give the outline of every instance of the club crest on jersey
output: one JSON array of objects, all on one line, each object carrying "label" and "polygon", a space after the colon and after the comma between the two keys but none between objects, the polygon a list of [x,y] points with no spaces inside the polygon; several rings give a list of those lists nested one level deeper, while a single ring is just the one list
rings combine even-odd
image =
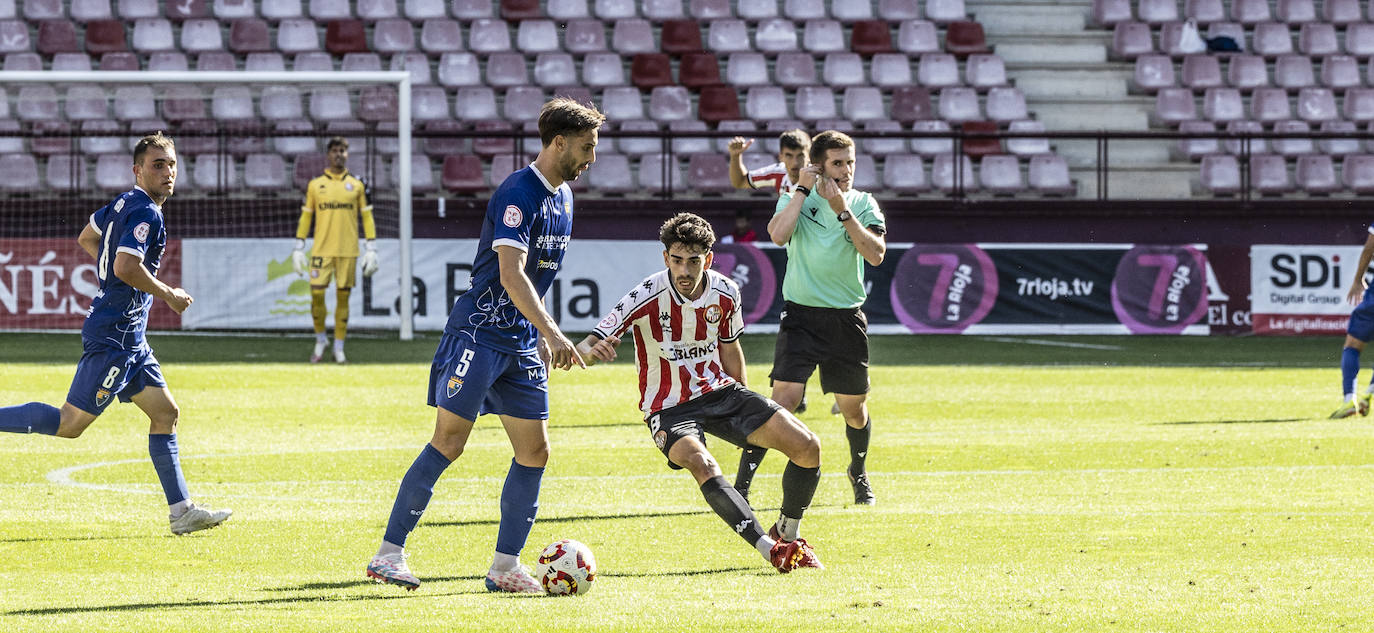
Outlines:
[{"label": "club crest on jersey", "polygon": [[710,305],[705,312],[705,318],[708,323],[715,324],[719,322],[722,316],[722,311],[720,307],[716,305]]},{"label": "club crest on jersey", "polygon": [[102,407],[106,406],[109,403],[112,396],[112,392],[106,389],[102,388],[97,390],[96,395],[96,402],[97,406]]},{"label": "club crest on jersey", "polygon": [[460,391],[463,385],[463,379],[455,375],[450,377],[447,384],[447,396],[451,398],[455,397]]},{"label": "club crest on jersey", "polygon": [[142,243],[146,242],[150,231],[150,226],[146,221],[136,226],[133,232],[134,236],[138,242]]},{"label": "club crest on jersey", "polygon": [[350,192],[354,190],[354,185],[350,182],[346,182],[345,185],[345,189]]},{"label": "club crest on jersey", "polygon": [[508,205],[503,215],[503,223],[507,226],[513,228],[518,227],[522,224],[523,218],[523,214],[519,207],[515,205]]},{"label": "club crest on jersey", "polygon": [[619,317],[617,313],[613,311],[614,312],[609,313],[599,322],[597,327],[602,329],[609,330],[613,329],[619,323]]},{"label": "club crest on jersey", "polygon": [[666,446],[667,435],[666,431],[658,430],[654,435],[654,440],[657,447],[661,450]]}]

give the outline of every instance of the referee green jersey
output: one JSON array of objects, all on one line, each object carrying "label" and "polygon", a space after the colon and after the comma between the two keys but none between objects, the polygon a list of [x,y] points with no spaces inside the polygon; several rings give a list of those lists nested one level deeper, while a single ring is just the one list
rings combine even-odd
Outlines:
[{"label": "referee green jersey", "polygon": [[[833,308],[852,308],[861,306],[866,299],[863,274],[864,261],[828,202],[813,190],[805,199],[795,228],[787,245],[788,262],[783,287],[784,299],[804,306]],[[879,233],[885,232],[885,218],[872,194],[852,189],[842,193],[848,208],[862,227],[876,227]],[[794,193],[783,191],[777,203],[775,215],[784,209]]]}]

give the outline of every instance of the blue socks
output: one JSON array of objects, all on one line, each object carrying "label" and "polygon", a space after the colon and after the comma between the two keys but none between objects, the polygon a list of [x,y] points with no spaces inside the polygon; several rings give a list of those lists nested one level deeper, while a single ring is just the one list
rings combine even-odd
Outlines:
[{"label": "blue socks", "polygon": [[60,421],[60,409],[36,401],[27,404],[0,408],[0,432],[21,433],[39,433],[49,435],[55,435],[58,429]]},{"label": "blue socks", "polygon": [[452,462],[430,444],[426,445],[403,478],[390,516],[384,538],[386,542],[399,546],[404,546],[409,533],[414,530],[432,496],[434,485],[445,470]]},{"label": "blue socks", "polygon": [[538,510],[538,498],[544,467],[524,467],[513,460],[501,494],[501,512],[496,549],[499,553],[518,556],[525,544]]},{"label": "blue socks", "polygon": [[188,499],[189,495],[179,462],[179,455],[176,434],[149,434],[149,453],[166,497],[169,506],[177,504]]},{"label": "blue socks", "polygon": [[[1353,396],[1356,392],[1356,380],[1359,369],[1360,355],[1361,351],[1350,347],[1344,347],[1341,358],[1342,382],[1342,392],[1343,396]],[[3,410],[0,410],[0,418],[3,418]]]}]

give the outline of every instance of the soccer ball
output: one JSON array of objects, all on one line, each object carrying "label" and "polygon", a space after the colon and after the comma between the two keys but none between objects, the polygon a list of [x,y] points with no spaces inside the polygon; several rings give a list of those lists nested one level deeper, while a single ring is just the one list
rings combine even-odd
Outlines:
[{"label": "soccer ball", "polygon": [[535,576],[549,595],[577,595],[589,593],[596,576],[596,566],[593,554],[587,546],[577,541],[569,539],[562,539],[552,543],[543,550],[538,558]]}]

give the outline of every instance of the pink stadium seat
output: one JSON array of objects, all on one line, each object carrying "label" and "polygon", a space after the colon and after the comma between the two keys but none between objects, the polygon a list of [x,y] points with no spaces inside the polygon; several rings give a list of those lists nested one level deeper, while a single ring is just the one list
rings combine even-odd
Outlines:
[{"label": "pink stadium seat", "polygon": [[145,53],[176,50],[176,43],[170,21],[163,19],[143,19],[136,22],[133,29],[132,42],[134,50]]},{"label": "pink stadium seat", "polygon": [[865,154],[858,154],[855,160],[854,173],[852,187],[862,191],[873,191],[879,189],[881,185],[875,157]]},{"label": "pink stadium seat", "polygon": [[100,61],[98,69],[104,71],[135,71],[140,70],[140,66],[138,56],[131,52],[115,52],[102,55]]},{"label": "pink stadium seat", "polygon": [[682,55],[679,64],[679,83],[688,89],[698,90],[703,87],[720,84],[722,80],[716,55],[709,53],[694,53]]},{"label": "pink stadium seat", "polygon": [[1290,54],[1294,51],[1292,33],[1286,24],[1271,22],[1264,22],[1254,26],[1252,50],[1256,54],[1268,57],[1276,57],[1282,55]]},{"label": "pink stadium seat", "polygon": [[1337,35],[1334,27],[1331,23],[1321,22],[1310,22],[1302,25],[1299,31],[1298,40],[1298,51],[1305,55],[1316,57],[1335,54],[1340,52]]},{"label": "pink stadium seat", "polygon": [[1195,19],[1198,24],[1203,25],[1226,20],[1226,15],[1222,0],[1184,0],[1184,17]]},{"label": "pink stadium seat", "polygon": [[738,95],[733,87],[727,86],[705,86],[700,90],[698,112],[700,119],[709,123],[716,123],[728,120],[738,119],[740,115]]},{"label": "pink stadium seat", "polygon": [[863,20],[854,23],[851,28],[851,47],[854,52],[867,56],[894,51],[889,23],[885,21],[871,20]]},{"label": "pink stadium seat", "polygon": [[[463,20],[469,20],[495,17],[493,10],[493,3],[488,0],[452,0],[452,13],[454,17]],[[580,17],[585,17],[585,0],[547,0],[551,17],[560,17],[559,7],[580,2],[584,8],[584,13]]]},{"label": "pink stadium seat", "polygon": [[994,87],[988,91],[986,99],[985,110],[988,118],[994,121],[1007,122],[1028,118],[1028,110],[1024,94],[1019,88],[1011,87]]},{"label": "pink stadium seat", "polygon": [[373,50],[383,53],[397,53],[410,51],[416,49],[414,31],[410,21],[402,19],[386,19],[375,22],[373,29]]},{"label": "pink stadium seat", "polygon": [[1065,196],[1070,196],[1077,193],[1077,189],[1070,176],[1067,163],[1063,157],[1055,154],[1042,154],[1031,157],[1028,168],[1028,179],[1031,190],[1042,195]]},{"label": "pink stadium seat", "polygon": [[230,19],[253,18],[257,17],[255,3],[250,0],[213,0],[213,9],[215,17],[222,19]]},{"label": "pink stadium seat", "polygon": [[[25,53],[11,53],[5,56],[3,65],[0,69],[7,71],[40,71],[44,69],[42,58],[36,53],[27,52]],[[8,104],[6,101],[0,108],[7,108]],[[0,118],[3,118],[5,110],[0,112]]]},{"label": "pink stadium seat", "polygon": [[1281,55],[1275,62],[1274,70],[1275,86],[1291,90],[1315,85],[1315,77],[1310,59],[1301,55]]},{"label": "pink stadium seat", "polygon": [[[966,155],[960,155],[957,162],[959,175],[956,176],[956,162],[953,154],[938,154],[933,157],[930,180],[935,189],[946,194],[954,193],[957,188],[967,191],[974,191],[978,189],[978,184],[975,179],[972,160]],[[961,181],[956,184],[956,177]]]},{"label": "pink stadium seat", "polygon": [[1332,120],[1340,118],[1335,99],[1334,93],[1328,88],[1316,87],[1302,88],[1298,94],[1296,111],[1299,118],[1305,121],[1318,123],[1323,121]]},{"label": "pink stadium seat", "polygon": [[1215,195],[1233,195],[1240,192],[1240,173],[1239,164],[1235,156],[1227,155],[1210,155],[1202,157],[1199,176],[1201,187]]},{"label": "pink stadium seat", "polygon": [[607,51],[604,25],[598,20],[576,19],[568,21],[564,30],[564,46],[570,53],[589,53]]},{"label": "pink stadium seat", "polygon": [[[1346,156],[1342,162],[1342,182],[1343,186],[1357,194],[1368,194],[1374,191],[1374,155],[1362,154]],[[3,169],[4,161],[0,157],[0,169]]]},{"label": "pink stadium seat", "polygon": [[50,69],[54,71],[90,71],[92,67],[90,57],[84,53],[59,53],[53,56]]},{"label": "pink stadium seat", "polygon": [[782,13],[799,20],[814,19],[822,19],[827,17],[826,8],[829,3],[822,0],[783,0],[783,6]]},{"label": "pink stadium seat", "polygon": [[[1047,153],[1051,151],[1048,138],[1006,138],[1006,148],[1009,153],[1024,157]],[[1043,123],[1036,120],[1024,120],[1012,121],[1009,125],[1009,132],[1041,132],[1045,130]]]},{"label": "pink stadium seat", "polygon": [[443,189],[455,193],[465,194],[482,192],[487,190],[487,184],[483,171],[482,160],[477,155],[467,155],[451,155],[444,157],[441,170],[441,181]]},{"label": "pink stadium seat", "polygon": [[931,88],[942,88],[961,85],[958,69],[958,62],[954,55],[946,53],[928,53],[920,56],[917,74],[917,78],[921,85]]},{"label": "pink stadium seat", "polygon": [[1322,16],[1325,22],[1343,25],[1362,21],[1362,15],[1359,0],[1323,0],[1322,5],[1323,9]]},{"label": "pink stadium seat", "polygon": [[1358,61],[1354,57],[1345,55],[1330,55],[1323,58],[1320,72],[1321,84],[1337,92],[1343,92],[1349,88],[1359,87],[1361,83]]},{"label": "pink stadium seat", "polygon": [[[26,20],[33,21],[65,18],[64,3],[60,0],[23,0],[23,16]],[[10,12],[13,17],[13,8]]]},{"label": "pink stadium seat", "polygon": [[[874,138],[856,139],[861,147],[860,153],[881,156],[906,152],[906,143],[905,139],[897,137],[889,138]],[[899,122],[891,120],[876,120],[865,122],[863,126],[864,131],[871,132],[902,132],[902,127]],[[827,125],[823,127],[818,124],[817,129],[836,129],[836,126]]]},{"label": "pink stadium seat", "polygon": [[1292,24],[1312,22],[1317,20],[1317,14],[1314,0],[1277,0],[1275,15],[1278,20],[1287,23]]},{"label": "pink stadium seat", "polygon": [[328,53],[321,51],[306,51],[295,55],[293,59],[292,67],[294,71],[305,72],[331,72],[335,70],[333,56]]},{"label": "pink stadium seat", "polygon": [[[122,132],[122,127],[117,121],[97,119],[82,121],[80,127],[80,151],[85,154],[91,155],[122,152],[127,150],[126,143],[126,134]],[[0,132],[19,132],[18,124],[14,121],[7,122],[14,127],[7,127],[4,122],[0,122]],[[0,153],[6,153],[10,150],[6,146],[4,139],[0,139]],[[22,145],[17,143],[18,138],[12,151],[22,151]]]},{"label": "pink stadium seat", "polygon": [[13,192],[34,191],[40,189],[40,184],[37,167],[37,162],[32,154],[22,153],[24,154],[10,154],[0,155],[0,173],[5,173],[5,178],[0,179],[0,190]]},{"label": "pink stadium seat", "polygon": [[895,88],[892,92],[890,117],[904,123],[933,118],[934,111],[929,90],[923,87],[909,86]]},{"label": "pink stadium seat", "polygon": [[[1196,91],[1217,87],[1225,85],[1217,57],[1205,54],[1186,56],[1183,61],[1182,69],[1183,85]],[[1263,71],[1263,62],[1258,58],[1253,58],[1260,61],[1259,69]]]},{"label": "pink stadium seat", "polygon": [[443,19],[432,19],[423,21],[419,43],[420,49],[430,53],[443,53],[463,50],[462,42],[461,27],[457,20]]},{"label": "pink stadium seat", "polygon": [[280,154],[272,153],[249,154],[244,161],[244,182],[249,189],[256,191],[274,191],[288,188],[288,171],[285,160]]},{"label": "pink stadium seat", "polygon": [[383,68],[380,56],[374,53],[349,53],[344,55],[340,65],[340,70],[346,72],[371,71],[379,71]]},{"label": "pink stadium seat", "polygon": [[[265,21],[255,18],[246,18],[232,21],[229,32],[229,50],[240,54],[258,52],[267,52],[274,51],[269,36],[269,27]],[[135,49],[140,48],[138,42],[138,31],[136,26],[135,31]],[[170,29],[167,34],[170,40]]]},{"label": "pink stadium seat", "polygon": [[[142,18],[159,17],[162,13],[157,0],[117,0],[119,17],[125,20],[132,20]],[[202,0],[196,0],[195,4],[199,4],[202,11],[206,9]]]},{"label": "pink stadium seat", "polygon": [[404,70],[410,72],[412,85],[423,85],[432,83],[432,79],[428,57],[423,53],[416,51],[393,55],[389,65],[390,70]]},{"label": "pink stadium seat", "polygon": [[[688,8],[690,16],[700,20],[708,20],[732,17],[730,0],[690,0]],[[761,0],[757,4],[773,4],[776,13],[776,0]]]},{"label": "pink stadium seat", "polygon": [[551,20],[525,20],[520,22],[517,31],[516,42],[517,48],[527,54],[560,51],[559,38],[559,30]]},{"label": "pink stadium seat", "polygon": [[1159,90],[1156,96],[1156,105],[1154,115],[1157,120],[1166,124],[1175,125],[1183,121],[1197,119],[1197,109],[1191,90],[1184,88],[1164,88]]},{"label": "pink stadium seat", "polygon": [[441,56],[438,65],[438,80],[441,85],[448,86],[466,86],[481,85],[480,65],[476,56],[470,53],[456,52],[447,52]]},{"label": "pink stadium seat", "polygon": [[103,153],[96,156],[96,161],[94,175],[94,184],[97,189],[109,192],[126,190],[130,186],[132,156],[122,153]]},{"label": "pink stadium seat", "polygon": [[636,3],[631,0],[595,0],[594,6],[595,16],[603,20],[611,20],[631,18],[636,18]]},{"label": "pink stadium seat", "polygon": [[708,29],[707,40],[707,48],[718,53],[746,52],[751,51],[750,41],[748,28],[743,20],[733,19],[721,19],[712,21]]},{"label": "pink stadium seat", "polygon": [[52,85],[42,84],[19,85],[15,102],[15,112],[19,119],[28,121],[39,120],[51,120],[60,118],[59,113],[59,100],[57,92]]},{"label": "pink stadium seat", "polygon": [[1176,0],[1138,0],[1137,11],[1137,18],[1141,21],[1150,24],[1162,24],[1168,22],[1177,22],[1179,18],[1178,6]]},{"label": "pink stadium seat", "polygon": [[[69,12],[72,19],[78,22],[85,23],[95,20],[106,20],[114,18],[110,0],[70,0]],[[11,1],[11,11],[2,17],[14,17],[12,9],[13,2]],[[0,9],[0,14],[4,13],[3,9]]]},{"label": "pink stadium seat", "polygon": [[630,55],[640,53],[646,53],[659,52],[649,21],[640,19],[624,19],[616,21],[612,36],[612,48],[622,55]]},{"label": "pink stadium seat", "polygon": [[632,84],[643,90],[647,90],[660,86],[673,85],[671,61],[668,55],[661,53],[642,53],[634,56],[631,62],[630,78]]},{"label": "pink stadium seat", "polygon": [[[843,97],[843,117],[854,122],[860,122],[879,119],[896,118],[895,114],[890,118],[884,108],[882,94],[878,88],[869,86],[852,86],[845,89]],[[895,91],[893,98],[895,112],[897,100]],[[907,87],[906,89],[925,90],[921,88]]]},{"label": "pink stadium seat", "polygon": [[86,25],[85,38],[86,51],[92,55],[97,55],[128,50],[124,28],[121,21],[109,19],[90,20]]},{"label": "pink stadium seat", "polygon": [[940,91],[938,101],[938,109],[941,119],[954,123],[979,120],[983,118],[979,104],[977,92],[973,88],[959,87],[950,87]]},{"label": "pink stadium seat", "polygon": [[[1361,153],[1360,140],[1352,138],[1326,138],[1317,141],[1317,148],[1320,153],[1336,156],[1341,156],[1349,154]],[[1319,128],[1321,132],[1352,134],[1359,132],[1355,122],[1341,120],[1322,122]]]},{"label": "pink stadium seat", "polygon": [[284,58],[278,53],[273,52],[269,53],[259,52],[257,53],[250,53],[244,57],[244,70],[253,71],[283,71],[286,69]]},{"label": "pink stadium seat", "polygon": [[672,140],[670,145],[674,153],[680,155],[688,155],[696,153],[712,153],[711,140],[697,135],[708,130],[708,126],[704,121],[697,119],[683,119],[669,122],[667,126],[668,132]]},{"label": "pink stadium seat", "polygon": [[488,58],[486,66],[486,81],[488,85],[500,87],[525,85],[529,83],[524,55],[517,52],[492,53]]},{"label": "pink stadium seat", "polygon": [[536,57],[533,70],[535,83],[540,86],[556,87],[565,84],[570,78],[575,76],[575,65],[571,55],[559,52],[541,53]]},{"label": "pink stadium seat", "polygon": [[898,30],[897,49],[909,55],[918,55],[931,52],[939,52],[943,50],[938,39],[934,23],[922,20],[909,20],[901,23]]},{"label": "pink stadium seat", "polygon": [[1374,23],[1366,23],[1361,22],[1348,24],[1346,28],[1345,39],[1345,49],[1348,54],[1361,58],[1367,58],[1374,54]]},{"label": "pink stadium seat", "polygon": [[121,15],[125,17],[148,17],[163,16],[175,22],[191,19],[212,17],[211,10],[207,0],[181,0],[165,3],[165,7],[149,16],[140,15],[134,16],[128,13],[144,13],[138,8],[139,2],[127,3],[134,6],[129,9],[124,9],[125,0],[120,0],[121,6]]},{"label": "pink stadium seat", "polygon": [[930,186],[926,178],[924,163],[920,156],[908,154],[895,154],[886,156],[883,173],[883,184],[886,189],[899,193],[921,193],[929,190]]},{"label": "pink stadium seat", "polygon": [[194,157],[194,161],[186,161],[191,163],[193,179],[195,189],[222,192],[231,192],[238,189],[242,186],[236,165],[231,157],[214,154],[201,154]]},{"label": "pink stadium seat", "polygon": [[639,89],[629,86],[607,87],[602,94],[602,111],[609,119],[622,121],[644,119],[643,99]]},{"label": "pink stadium seat", "polygon": [[1025,191],[1025,183],[1022,177],[1018,157],[1009,155],[988,155],[981,158],[979,164],[979,183],[982,189],[996,195],[1011,195]]},{"label": "pink stadium seat", "polygon": [[1251,155],[1250,164],[1251,182],[1253,189],[1263,195],[1279,195],[1292,192],[1294,189],[1285,158],[1274,154]]},{"label": "pink stadium seat", "polygon": [[544,91],[535,87],[521,86],[507,89],[503,103],[503,115],[507,120],[516,121],[528,121],[537,120],[543,104],[546,100]]},{"label": "pink stadium seat", "polygon": [[[638,174],[638,180],[641,190],[650,194],[657,194],[668,189],[681,190],[687,185],[680,163],[675,159],[667,159],[663,154],[652,153],[641,156]],[[668,176],[665,179],[665,170]]]},{"label": "pink stadium seat", "polygon": [[[620,56],[614,53],[601,52],[587,54],[583,60],[582,78],[585,85],[593,87],[614,86],[626,85],[626,80]],[[556,85],[566,81],[566,76],[561,75],[548,77],[554,84],[549,84],[538,78],[539,72],[536,68],[536,81],[541,85]],[[571,57],[568,61],[571,70]]]},{"label": "pink stadium seat", "polygon": [[[780,13],[777,0],[758,0],[760,1],[739,3],[737,9],[737,17],[753,22],[780,17]],[[723,8],[725,17],[729,17],[729,3],[725,2]]]},{"label": "pink stadium seat", "polygon": [[248,88],[241,86],[218,86],[213,89],[211,100],[211,110],[213,118],[220,120],[251,119],[255,117],[252,96]]},{"label": "pink stadium seat", "polygon": [[868,81],[865,75],[863,61],[857,53],[827,53],[824,59],[822,76],[825,84],[834,87],[840,87],[852,85],[867,85]]},{"label": "pink stadium seat", "polygon": [[692,106],[692,100],[689,92],[686,88],[679,86],[661,86],[651,89],[649,105],[649,117],[655,120],[667,122],[672,121],[697,118]]},{"label": "pink stadium seat", "polygon": [[425,154],[436,157],[451,155],[462,155],[471,153],[471,142],[469,138],[447,135],[446,133],[454,132],[463,130],[465,126],[462,122],[451,119],[426,121],[423,128],[426,133],[438,133],[438,136],[425,136],[416,147],[418,152],[421,145]]},{"label": "pink stadium seat", "polygon": [[277,49],[287,54],[311,51],[316,51],[320,49],[319,37],[313,20],[305,19],[288,19],[280,22],[277,28]]},{"label": "pink stadium seat", "polygon": [[[1179,139],[1176,148],[1176,153],[1189,160],[1199,160],[1204,156],[1221,152],[1218,138],[1190,138],[1188,139]],[[1179,127],[1179,132],[1213,132],[1217,131],[1216,125],[1209,121],[1183,121]]]},{"label": "pink stadium seat", "polygon": [[812,85],[818,83],[815,60],[809,53],[793,52],[779,54],[774,65],[774,72],[778,84],[791,87],[805,85]]},{"label": "pink stadium seat", "polygon": [[965,66],[965,78],[967,84],[981,90],[1008,84],[1005,65],[1001,57],[994,54],[974,54],[967,58]]},{"label": "pink stadium seat", "polygon": [[849,50],[845,40],[842,26],[838,21],[823,19],[812,19],[805,22],[802,44],[805,49],[815,54],[845,51]]},{"label": "pink stadium seat", "polygon": [[448,101],[443,87],[437,86],[419,86],[412,89],[411,106],[411,120],[422,123],[433,120],[450,119]]},{"label": "pink stadium seat", "polygon": [[35,154],[43,156],[73,152],[74,143],[73,128],[67,121],[48,119],[31,121],[29,127],[37,135],[30,140],[30,149]]},{"label": "pink stadium seat", "polygon": [[189,67],[187,58],[185,54],[178,52],[155,52],[149,58],[147,69],[151,71],[187,71]]},{"label": "pink stadium seat", "polygon": [[303,115],[303,111],[300,90],[296,86],[282,85],[271,85],[263,88],[260,100],[260,108],[263,117],[269,120],[278,121],[300,119]]},{"label": "pink stadium seat", "polygon": [[[1170,88],[1178,85],[1175,78],[1174,65],[1172,59],[1165,55],[1150,54],[1138,56],[1135,61],[1132,84],[1136,89],[1151,93],[1163,88]],[[1184,85],[1188,85],[1187,80],[1188,58],[1185,58],[1184,73],[1185,78]],[[1211,58],[1205,58],[1211,60],[1215,65],[1215,60]]]},{"label": "pink stadium seat", "polygon": [[[363,20],[372,21],[383,19],[399,17],[396,0],[358,0],[356,8],[357,16]],[[319,16],[312,16],[319,20]]]},{"label": "pink stadium seat", "polygon": [[1248,25],[1271,21],[1272,17],[1268,0],[1231,0],[1231,17],[1233,21]]},{"label": "pink stadium seat", "polygon": [[755,48],[761,51],[777,53],[798,50],[799,29],[790,20],[779,18],[765,20],[759,23],[755,30]]},{"label": "pink stadium seat", "polygon": [[75,85],[67,89],[64,109],[66,118],[70,120],[76,120],[107,119],[109,115],[108,100],[104,91],[101,87],[93,85]]},{"label": "pink stadium seat", "polygon": [[113,95],[113,107],[115,118],[122,121],[131,121],[141,119],[151,119],[157,116],[153,92],[147,86],[136,86],[124,85],[115,88]]},{"label": "pink stadium seat", "polygon": [[874,18],[872,2],[839,2],[831,5],[831,17],[845,23],[867,20],[871,20]]},{"label": "pink stadium seat", "polygon": [[446,0],[404,0],[404,16],[414,21],[439,18],[445,17],[447,11]]},{"label": "pink stadium seat", "polygon": [[[46,55],[51,55],[64,52],[79,52],[83,51],[78,45],[74,22],[63,19],[52,19],[39,22],[37,34],[37,52]],[[169,45],[171,45],[170,32],[168,34]]]},{"label": "pink stadium seat", "polygon": [[[1311,138],[1281,138],[1272,140],[1271,145],[1275,153],[1288,157],[1313,153],[1315,149],[1315,144]],[[1306,133],[1312,131],[1310,126],[1307,122],[1290,120],[1276,122],[1273,129],[1274,133]]]},{"label": "pink stadium seat", "polygon": [[871,63],[871,76],[873,84],[882,87],[892,87],[908,85],[912,84],[911,61],[906,55],[899,53],[882,53],[873,56]]},{"label": "pink stadium seat", "polygon": [[[302,7],[302,0],[280,0],[261,4],[261,17],[271,22],[277,22],[284,19],[293,19],[305,17]],[[334,0],[327,2],[318,2],[314,4],[326,4],[337,6],[339,0]],[[344,2],[345,15],[331,17],[350,17],[347,13],[347,3]]]},{"label": "pink stadium seat", "polygon": [[1180,41],[1182,30],[1182,23],[1178,22],[1168,22],[1160,26],[1158,38],[1159,50],[1163,53],[1175,57],[1180,57],[1188,53],[1181,48]]},{"label": "pink stadium seat", "polygon": [[1245,112],[1240,92],[1233,88],[1209,88],[1203,94],[1203,115],[1205,119],[1220,123],[1245,118]]},{"label": "pink stadium seat", "polygon": [[965,19],[967,15],[964,0],[925,0],[924,5],[924,14],[927,20],[943,24]]},{"label": "pink stadium seat", "polygon": [[1266,64],[1263,58],[1256,55],[1249,55],[1241,54],[1231,56],[1228,65],[1228,84],[1240,90],[1246,91],[1269,86],[1268,71]]},{"label": "pink stadium seat", "polygon": [[699,193],[713,193],[717,194],[734,192],[730,181],[728,159],[725,155],[717,153],[695,153],[688,156],[687,179],[684,184],[689,183],[690,189]]},{"label": "pink stadium seat", "polygon": [[193,19],[182,22],[180,38],[182,50],[189,52],[218,52],[224,50],[224,44],[220,27],[218,21],[210,19]]},{"label": "pink stadium seat", "polygon": [[796,116],[805,121],[815,121],[820,119],[835,118],[838,113],[835,104],[835,96],[833,90],[826,86],[804,86],[797,89],[794,102],[794,108]]},{"label": "pink stadium seat", "polygon": [[764,85],[770,83],[767,62],[762,53],[744,52],[731,53],[727,59],[725,81],[734,86],[741,86]]},{"label": "pink stadium seat", "polygon": [[[1233,134],[1247,134],[1264,132],[1263,124],[1253,120],[1240,120],[1231,122],[1226,125],[1226,132]],[[1228,154],[1240,155],[1245,152],[1245,139],[1224,140],[1223,146]],[[1268,140],[1259,138],[1249,138],[1249,153],[1254,154],[1265,153],[1269,151]]]},{"label": "pink stadium seat", "polygon": [[274,132],[299,132],[304,135],[295,137],[278,136],[273,139],[274,150],[283,155],[311,154],[318,152],[321,148],[314,132],[314,127],[312,123],[303,119],[279,121],[273,125]]},{"label": "pink stadium seat", "polygon": [[497,106],[495,94],[491,88],[483,86],[469,86],[457,88],[454,100],[454,115],[461,121],[473,121],[494,120],[500,118]]},{"label": "pink stadium seat", "polygon": [[347,89],[336,87],[315,87],[310,90],[309,101],[309,113],[311,118],[318,121],[352,120],[354,116]]},{"label": "pink stadium seat", "polygon": [[[418,194],[429,193],[437,191],[438,187],[434,177],[434,168],[429,158],[422,154],[411,154],[411,184],[412,192]],[[392,163],[391,175],[393,182],[400,182],[399,174],[400,160]]]},{"label": "pink stadium seat", "polygon": [[750,88],[746,94],[745,109],[748,118],[761,122],[776,119],[784,119],[790,117],[786,97],[781,88],[776,86],[756,86]]},{"label": "pink stadium seat", "polygon": [[82,189],[88,186],[88,167],[83,156],[70,154],[55,154],[47,158],[45,182],[49,188],[60,191],[69,191]]},{"label": "pink stadium seat", "polygon": [[676,19],[681,19],[686,17],[682,0],[641,0],[640,5],[640,12],[643,17],[656,21]]},{"label": "pink stadium seat", "polygon": [[16,20],[2,20],[0,24],[0,53],[26,53],[32,51],[28,27],[24,22]]},{"label": "pink stadium seat", "polygon": [[1119,22],[1114,26],[1111,51],[1115,57],[1123,59],[1133,59],[1139,55],[1153,53],[1154,49],[1149,26],[1139,22]]},{"label": "pink stadium seat", "polygon": [[[636,138],[628,137],[616,138],[618,150],[625,154],[636,155],[654,153],[664,151],[665,146],[659,138],[640,137]],[[617,127],[617,132],[660,132],[660,127],[657,122],[637,119],[621,121]]]},{"label": "pink stadium seat", "polygon": [[326,156],[321,153],[306,153],[295,157],[293,168],[293,188],[299,190],[304,188],[310,180],[320,175],[328,164]]},{"label": "pink stadium seat", "polygon": [[1346,91],[1343,98],[1342,113],[1345,120],[1360,122],[1374,121],[1374,89],[1368,88],[1351,88]]},{"label": "pink stadium seat", "polygon": [[920,17],[920,13],[916,3],[909,0],[878,0],[877,14],[879,18],[889,21],[896,21],[912,19],[916,19]]},{"label": "pink stadium seat", "polygon": [[1109,27],[1121,22],[1134,21],[1133,8],[1131,0],[1092,0],[1092,24]]},{"label": "pink stadium seat", "polygon": [[610,153],[603,153],[598,150],[597,161],[594,169],[588,171],[582,178],[588,179],[588,188],[602,193],[619,194],[632,193],[636,191],[633,176],[628,157],[622,154]]}]

